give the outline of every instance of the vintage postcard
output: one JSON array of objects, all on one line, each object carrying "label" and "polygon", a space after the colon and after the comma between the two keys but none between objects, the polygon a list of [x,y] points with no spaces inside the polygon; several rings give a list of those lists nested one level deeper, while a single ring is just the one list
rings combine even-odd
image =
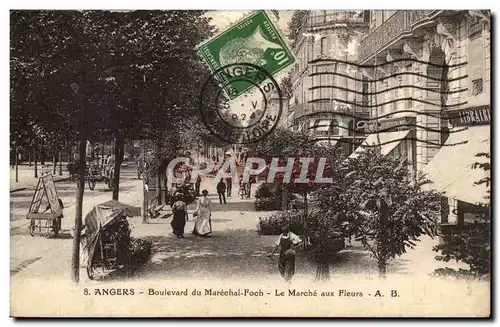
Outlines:
[{"label": "vintage postcard", "polygon": [[14,317],[464,317],[485,318],[491,316],[491,147],[491,11],[487,10],[308,10],[10,10],[10,315]]}]

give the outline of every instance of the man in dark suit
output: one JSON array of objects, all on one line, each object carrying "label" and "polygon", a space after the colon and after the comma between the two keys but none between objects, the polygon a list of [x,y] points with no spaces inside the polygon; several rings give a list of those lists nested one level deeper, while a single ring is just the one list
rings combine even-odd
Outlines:
[{"label": "man in dark suit", "polygon": [[226,185],[223,180],[222,178],[217,185],[217,191],[219,198],[220,203],[221,205],[224,201],[224,204],[228,204],[226,202],[226,198],[225,194],[226,190]]}]

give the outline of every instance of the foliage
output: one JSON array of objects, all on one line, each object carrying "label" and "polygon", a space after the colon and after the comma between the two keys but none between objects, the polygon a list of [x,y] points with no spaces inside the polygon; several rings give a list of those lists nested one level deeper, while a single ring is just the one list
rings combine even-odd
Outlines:
[{"label": "foliage", "polygon": [[255,209],[258,211],[265,211],[282,210],[287,208],[282,208],[282,199],[285,195],[287,198],[287,202],[296,198],[293,194],[288,193],[284,193],[281,188],[274,184],[267,183],[263,183],[256,188],[255,195]]},{"label": "foliage", "polygon": [[[284,172],[277,172],[273,181],[280,185],[285,185],[288,190],[292,192],[304,194],[311,191],[328,185],[329,184],[315,182],[319,164],[321,158],[326,158],[324,170],[321,177],[331,177],[335,172],[334,168],[346,158],[340,148],[324,145],[318,145],[314,144],[313,139],[308,133],[298,133],[279,128],[258,143],[251,145],[251,154],[248,156],[258,157],[264,159],[269,167],[272,158],[278,158],[278,166],[286,166],[287,158],[294,158],[294,163],[290,180],[287,184],[283,182]],[[301,174],[302,162],[298,160],[302,157],[314,158],[314,161],[310,162],[306,176],[309,181],[306,183],[293,183]],[[267,169],[260,175],[267,180],[269,169]]]},{"label": "foliage", "polygon": [[131,238],[129,248],[131,261],[130,263],[132,269],[136,268],[142,265],[148,261],[151,254],[151,242],[141,239],[135,238]]},{"label": "foliage", "polygon": [[[443,242],[432,249],[441,254],[436,256],[436,260],[447,262],[451,260],[460,261],[468,265],[469,269],[456,271],[450,268],[442,269],[437,269],[435,273],[442,276],[469,277],[482,277],[490,275],[491,259],[491,237],[490,208],[489,204],[485,205],[479,205],[479,211],[473,223],[462,226],[442,226],[442,230]],[[479,153],[475,156],[487,158],[489,162],[477,162],[472,165],[471,169],[482,169],[487,172],[487,176],[474,183],[476,185],[484,185],[487,189],[487,194],[486,199],[490,199],[490,190],[491,176],[488,172],[491,170],[490,157],[490,153]]]},{"label": "foliage", "polygon": [[[456,229],[450,233],[452,235],[443,235],[443,243],[434,247],[434,251],[440,251],[441,255],[436,256],[436,260],[447,262],[451,260],[460,261],[466,263],[469,267],[469,275],[480,277],[489,273],[491,264],[490,223],[476,221],[473,224]],[[440,273],[439,269],[436,273]]]},{"label": "foliage", "polygon": [[413,248],[421,235],[425,234],[433,236],[438,218],[440,214],[441,202],[440,194],[434,191],[424,191],[420,186],[429,183],[421,174],[413,181],[409,173],[408,162],[404,159],[395,159],[388,156],[383,156],[375,147],[364,150],[356,159],[349,159],[345,179],[346,190],[334,200],[341,202],[343,210],[341,220],[345,221],[350,231],[377,260],[381,276],[385,276],[387,261],[405,253],[408,247]]},{"label": "foliage", "polygon": [[292,47],[295,47],[297,41],[300,35],[300,32],[302,27],[304,23],[304,19],[308,13],[308,11],[306,10],[296,10],[293,14],[291,19],[287,26],[288,30],[287,32],[287,36],[291,41],[292,39]]},{"label": "foliage", "polygon": [[295,211],[282,211],[267,217],[260,217],[259,222],[257,227],[259,235],[281,235],[283,227],[287,225],[290,226],[290,230],[297,235],[301,235],[303,231],[303,225],[304,217],[303,213]]},{"label": "foliage", "polygon": [[274,195],[273,188],[273,184],[268,183],[264,183],[260,185],[257,188],[255,192],[255,196],[257,199],[260,198],[266,198],[273,197]]},{"label": "foliage", "polygon": [[[153,139],[163,145],[160,155],[176,149],[181,141],[176,137],[189,131],[198,131],[202,125],[194,114],[197,109],[199,90],[207,71],[195,48],[197,44],[211,36],[213,31],[209,18],[203,16],[204,11],[11,11],[11,95],[13,139],[30,139],[35,135],[49,142],[62,142],[75,139],[78,134],[79,114],[83,103],[87,103],[87,113],[84,118],[88,138],[93,141],[116,139]],[[30,121],[35,125],[23,129]]]}]

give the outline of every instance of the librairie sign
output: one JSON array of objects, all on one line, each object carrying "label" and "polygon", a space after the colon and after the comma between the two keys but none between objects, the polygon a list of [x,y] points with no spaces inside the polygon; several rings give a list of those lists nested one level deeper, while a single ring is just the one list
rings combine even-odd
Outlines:
[{"label": "librairie sign", "polygon": [[490,124],[490,106],[483,106],[461,110],[454,111],[449,113],[449,120],[451,125],[456,126],[484,125]]}]

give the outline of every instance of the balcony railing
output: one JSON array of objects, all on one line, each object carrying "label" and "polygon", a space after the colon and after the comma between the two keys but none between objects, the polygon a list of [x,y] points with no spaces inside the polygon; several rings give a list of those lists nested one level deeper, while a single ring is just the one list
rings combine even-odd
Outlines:
[{"label": "balcony railing", "polygon": [[369,11],[364,11],[361,13],[357,13],[360,11],[340,11],[336,13],[331,13],[323,15],[309,15],[304,19],[298,35],[297,43],[300,38],[312,28],[323,26],[331,26],[337,24],[366,24],[367,27],[369,23]]},{"label": "balcony railing", "polygon": [[343,23],[347,24],[360,23],[368,23],[365,18],[365,12],[358,13],[357,11],[338,11],[340,12],[321,15],[314,15],[309,17],[307,22],[307,26],[312,27],[316,27],[326,25]]},{"label": "balcony railing", "polygon": [[429,19],[429,15],[435,10],[399,10],[385,22],[383,23],[368,35],[360,42],[359,53],[360,62],[368,58],[368,57],[385,48],[389,44],[403,37],[403,35],[411,33],[413,26],[418,23]]},{"label": "balcony railing", "polygon": [[343,104],[335,104],[328,102],[319,102],[315,103],[301,103],[293,106],[294,116],[296,119],[309,114],[324,112],[331,113],[343,113],[349,115],[354,115],[358,117],[369,117],[370,111],[365,107],[364,107],[362,102],[359,102],[357,106],[356,105],[353,111],[353,108]]}]

